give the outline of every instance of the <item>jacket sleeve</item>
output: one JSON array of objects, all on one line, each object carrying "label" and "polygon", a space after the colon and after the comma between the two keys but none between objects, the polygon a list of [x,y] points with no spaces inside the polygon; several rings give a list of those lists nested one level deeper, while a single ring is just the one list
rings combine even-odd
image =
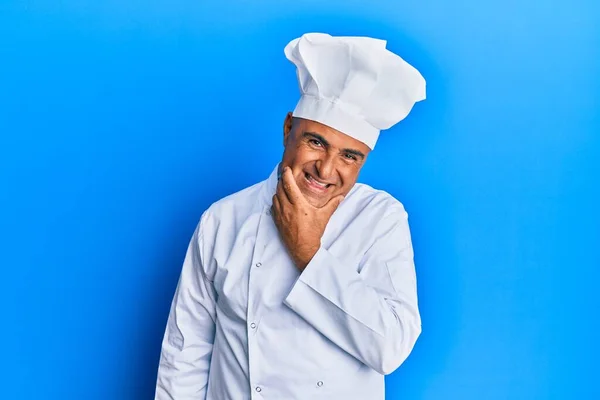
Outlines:
[{"label": "jacket sleeve", "polygon": [[215,332],[216,310],[216,295],[212,282],[207,279],[203,265],[203,216],[189,244],[179,280],[171,306],[165,333],[163,338],[155,392],[155,400],[204,400],[206,395],[210,362],[212,353]]},{"label": "jacket sleeve", "polygon": [[411,352],[421,331],[421,321],[418,308],[416,280],[412,245],[408,222],[408,214],[404,213],[387,219],[385,231],[380,233],[374,245],[367,251],[359,265],[348,265],[322,246],[301,274],[289,293],[284,303],[339,347],[373,369],[384,375],[390,374],[400,366]]}]

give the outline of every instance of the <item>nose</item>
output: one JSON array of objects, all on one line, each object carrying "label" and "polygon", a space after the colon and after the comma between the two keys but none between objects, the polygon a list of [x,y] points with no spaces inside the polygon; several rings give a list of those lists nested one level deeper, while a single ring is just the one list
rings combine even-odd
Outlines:
[{"label": "nose", "polygon": [[335,166],[332,157],[328,156],[323,157],[323,158],[316,161],[316,167],[319,179],[330,182],[335,170]]}]

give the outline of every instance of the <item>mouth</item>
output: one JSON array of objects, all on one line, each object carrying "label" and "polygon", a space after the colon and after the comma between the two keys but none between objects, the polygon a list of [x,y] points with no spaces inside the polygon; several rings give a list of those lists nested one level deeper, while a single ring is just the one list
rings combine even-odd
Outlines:
[{"label": "mouth", "polygon": [[322,193],[326,191],[333,184],[322,182],[316,179],[306,172],[304,175],[305,180],[310,188],[319,193]]}]

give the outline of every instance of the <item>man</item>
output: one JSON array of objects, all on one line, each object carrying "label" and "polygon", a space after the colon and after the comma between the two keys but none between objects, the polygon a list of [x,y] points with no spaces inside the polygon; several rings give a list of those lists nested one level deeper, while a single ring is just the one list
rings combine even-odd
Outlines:
[{"label": "man", "polygon": [[406,211],[401,203],[385,192],[355,182],[382,129],[387,129],[407,116],[415,102],[425,99],[425,82],[419,72],[385,48],[386,41],[360,37],[334,37],[324,34],[307,34],[287,44],[285,54],[296,66],[302,96],[294,111],[284,118],[284,157],[268,179],[218,201],[203,213],[188,249],[164,335],[156,391],[156,400],[326,399],[331,400],[384,399],[384,376],[396,370],[410,353],[421,331],[412,245]]}]

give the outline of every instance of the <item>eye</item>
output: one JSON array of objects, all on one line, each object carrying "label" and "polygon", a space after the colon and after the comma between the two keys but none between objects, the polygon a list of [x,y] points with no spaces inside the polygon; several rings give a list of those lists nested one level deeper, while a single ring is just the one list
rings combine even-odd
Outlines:
[{"label": "eye", "polygon": [[347,153],[343,156],[350,160],[356,161],[357,159],[358,158],[354,155],[350,153]]},{"label": "eye", "polygon": [[316,146],[321,146],[321,142],[319,140],[315,139],[309,139],[309,143],[314,144]]}]

